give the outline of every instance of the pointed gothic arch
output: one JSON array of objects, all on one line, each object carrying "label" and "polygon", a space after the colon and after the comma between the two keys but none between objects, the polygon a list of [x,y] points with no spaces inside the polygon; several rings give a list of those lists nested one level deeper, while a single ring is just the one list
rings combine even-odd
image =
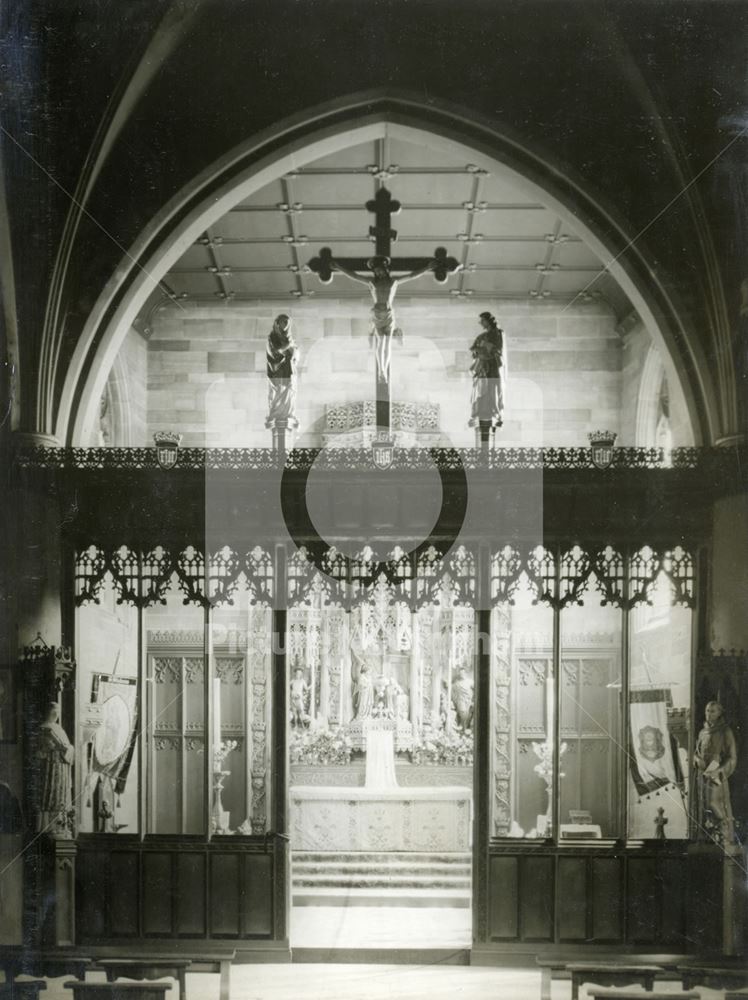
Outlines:
[{"label": "pointed gothic arch", "polygon": [[689,336],[677,306],[652,273],[635,243],[609,210],[594,201],[578,182],[512,139],[473,119],[465,109],[441,109],[414,99],[379,95],[359,95],[280,123],[273,130],[247,140],[204,171],[167,204],[138,238],[92,309],[65,375],[55,426],[56,439],[65,444],[90,444],[104,384],[124,337],[157,282],[205,229],[252,193],[288,171],[357,144],[388,136],[436,145],[475,161],[516,176],[518,181],[568,222],[607,266],[609,272],[624,290],[659,348],[670,356],[681,384],[696,442],[711,441],[715,432],[714,388],[709,379],[699,343]]}]

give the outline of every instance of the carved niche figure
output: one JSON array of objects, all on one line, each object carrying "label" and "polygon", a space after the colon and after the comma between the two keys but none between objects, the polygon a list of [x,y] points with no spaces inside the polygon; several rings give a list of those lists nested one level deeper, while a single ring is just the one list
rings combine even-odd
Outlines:
[{"label": "carved niche figure", "polygon": [[493,430],[503,425],[505,369],[504,348],[504,334],[492,313],[484,312],[479,315],[483,332],[474,340],[470,348],[473,359],[470,370],[473,377],[470,426],[478,427],[483,426]]},{"label": "carved niche figure", "polygon": [[701,839],[710,838],[715,832],[719,840],[727,845],[734,843],[734,825],[728,779],[734,772],[737,762],[737,750],[734,735],[724,718],[722,705],[715,701],[711,701],[706,705],[704,725],[698,736],[694,760],[697,776],[697,812],[698,834]]},{"label": "carved niche figure", "polygon": [[371,717],[374,700],[374,689],[372,680],[370,676],[368,666],[362,663],[356,683],[356,687],[353,698],[355,714],[355,719],[364,719]]},{"label": "carved niche figure", "polygon": [[306,711],[306,700],[310,689],[303,676],[303,670],[297,667],[294,672],[294,676],[290,684],[290,689],[291,721],[293,725],[308,725],[310,718]]},{"label": "carved niche figure", "polygon": [[71,836],[72,804],[72,766],[75,756],[74,749],[59,721],[59,706],[55,703],[50,703],[43,721],[39,729],[37,748],[39,763],[39,784],[37,818],[37,831],[49,833],[54,836],[63,838]]},{"label": "carved niche figure", "polygon": [[299,353],[291,331],[292,321],[287,314],[279,314],[275,320],[267,341],[266,358],[266,366],[268,381],[268,424],[277,421],[294,421],[297,386],[297,372]]},{"label": "carved niche figure", "polygon": [[456,713],[458,727],[464,730],[471,729],[474,710],[474,685],[472,680],[468,677],[464,668],[459,668],[457,679],[453,682],[451,696]]}]

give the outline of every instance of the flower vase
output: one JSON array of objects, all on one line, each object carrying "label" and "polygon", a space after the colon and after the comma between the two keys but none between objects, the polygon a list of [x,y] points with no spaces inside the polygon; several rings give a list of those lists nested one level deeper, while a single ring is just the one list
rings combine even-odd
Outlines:
[{"label": "flower vase", "polygon": [[215,770],[213,773],[213,799],[211,815],[211,827],[212,833],[220,835],[231,833],[229,826],[229,815],[228,811],[224,810],[222,802],[222,793],[225,780],[231,773],[229,770]]}]

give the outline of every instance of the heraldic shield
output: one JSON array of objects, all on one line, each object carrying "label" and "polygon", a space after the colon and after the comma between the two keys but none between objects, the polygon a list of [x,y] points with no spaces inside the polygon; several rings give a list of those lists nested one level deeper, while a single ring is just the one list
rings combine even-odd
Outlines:
[{"label": "heraldic shield", "polygon": [[372,455],[374,464],[379,470],[388,470],[392,464],[394,453],[394,440],[381,438],[372,442]]},{"label": "heraldic shield", "polygon": [[182,438],[181,434],[170,432],[158,432],[154,434],[154,440],[156,448],[156,455],[159,466],[163,469],[172,469],[176,464],[178,456],[179,447]]},{"label": "heraldic shield", "polygon": [[590,442],[592,463],[597,468],[603,470],[608,468],[611,464],[613,460],[617,433],[608,431],[597,431],[589,434],[588,437]]}]

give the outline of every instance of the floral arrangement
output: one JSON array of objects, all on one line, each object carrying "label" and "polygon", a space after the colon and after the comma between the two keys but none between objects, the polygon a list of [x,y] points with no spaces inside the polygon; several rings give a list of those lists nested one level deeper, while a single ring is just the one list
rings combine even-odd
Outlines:
[{"label": "floral arrangement", "polygon": [[223,764],[226,758],[230,754],[238,747],[238,741],[234,740],[222,741],[214,747],[213,756],[213,767],[215,771],[221,771],[223,768]]},{"label": "floral arrangement", "polygon": [[415,743],[410,752],[412,762],[416,765],[425,765],[438,764],[454,766],[472,766],[474,757],[474,748],[473,735],[471,731],[456,731],[451,733],[441,730],[431,735],[426,737]]},{"label": "floral arrangement", "polygon": [[328,729],[309,730],[297,729],[292,731],[290,741],[290,763],[295,764],[347,764],[351,761],[352,747],[348,734],[340,730],[332,731]]},{"label": "floral arrangement", "polygon": [[[548,789],[551,789],[553,778],[553,768],[554,746],[550,739],[541,743],[533,742],[532,747],[535,754],[539,758],[539,763],[534,766],[533,770],[537,774],[545,781]],[[567,748],[566,743],[561,743],[559,748],[561,757],[565,752]],[[565,776],[564,772],[560,772],[558,777],[562,778]]]}]

